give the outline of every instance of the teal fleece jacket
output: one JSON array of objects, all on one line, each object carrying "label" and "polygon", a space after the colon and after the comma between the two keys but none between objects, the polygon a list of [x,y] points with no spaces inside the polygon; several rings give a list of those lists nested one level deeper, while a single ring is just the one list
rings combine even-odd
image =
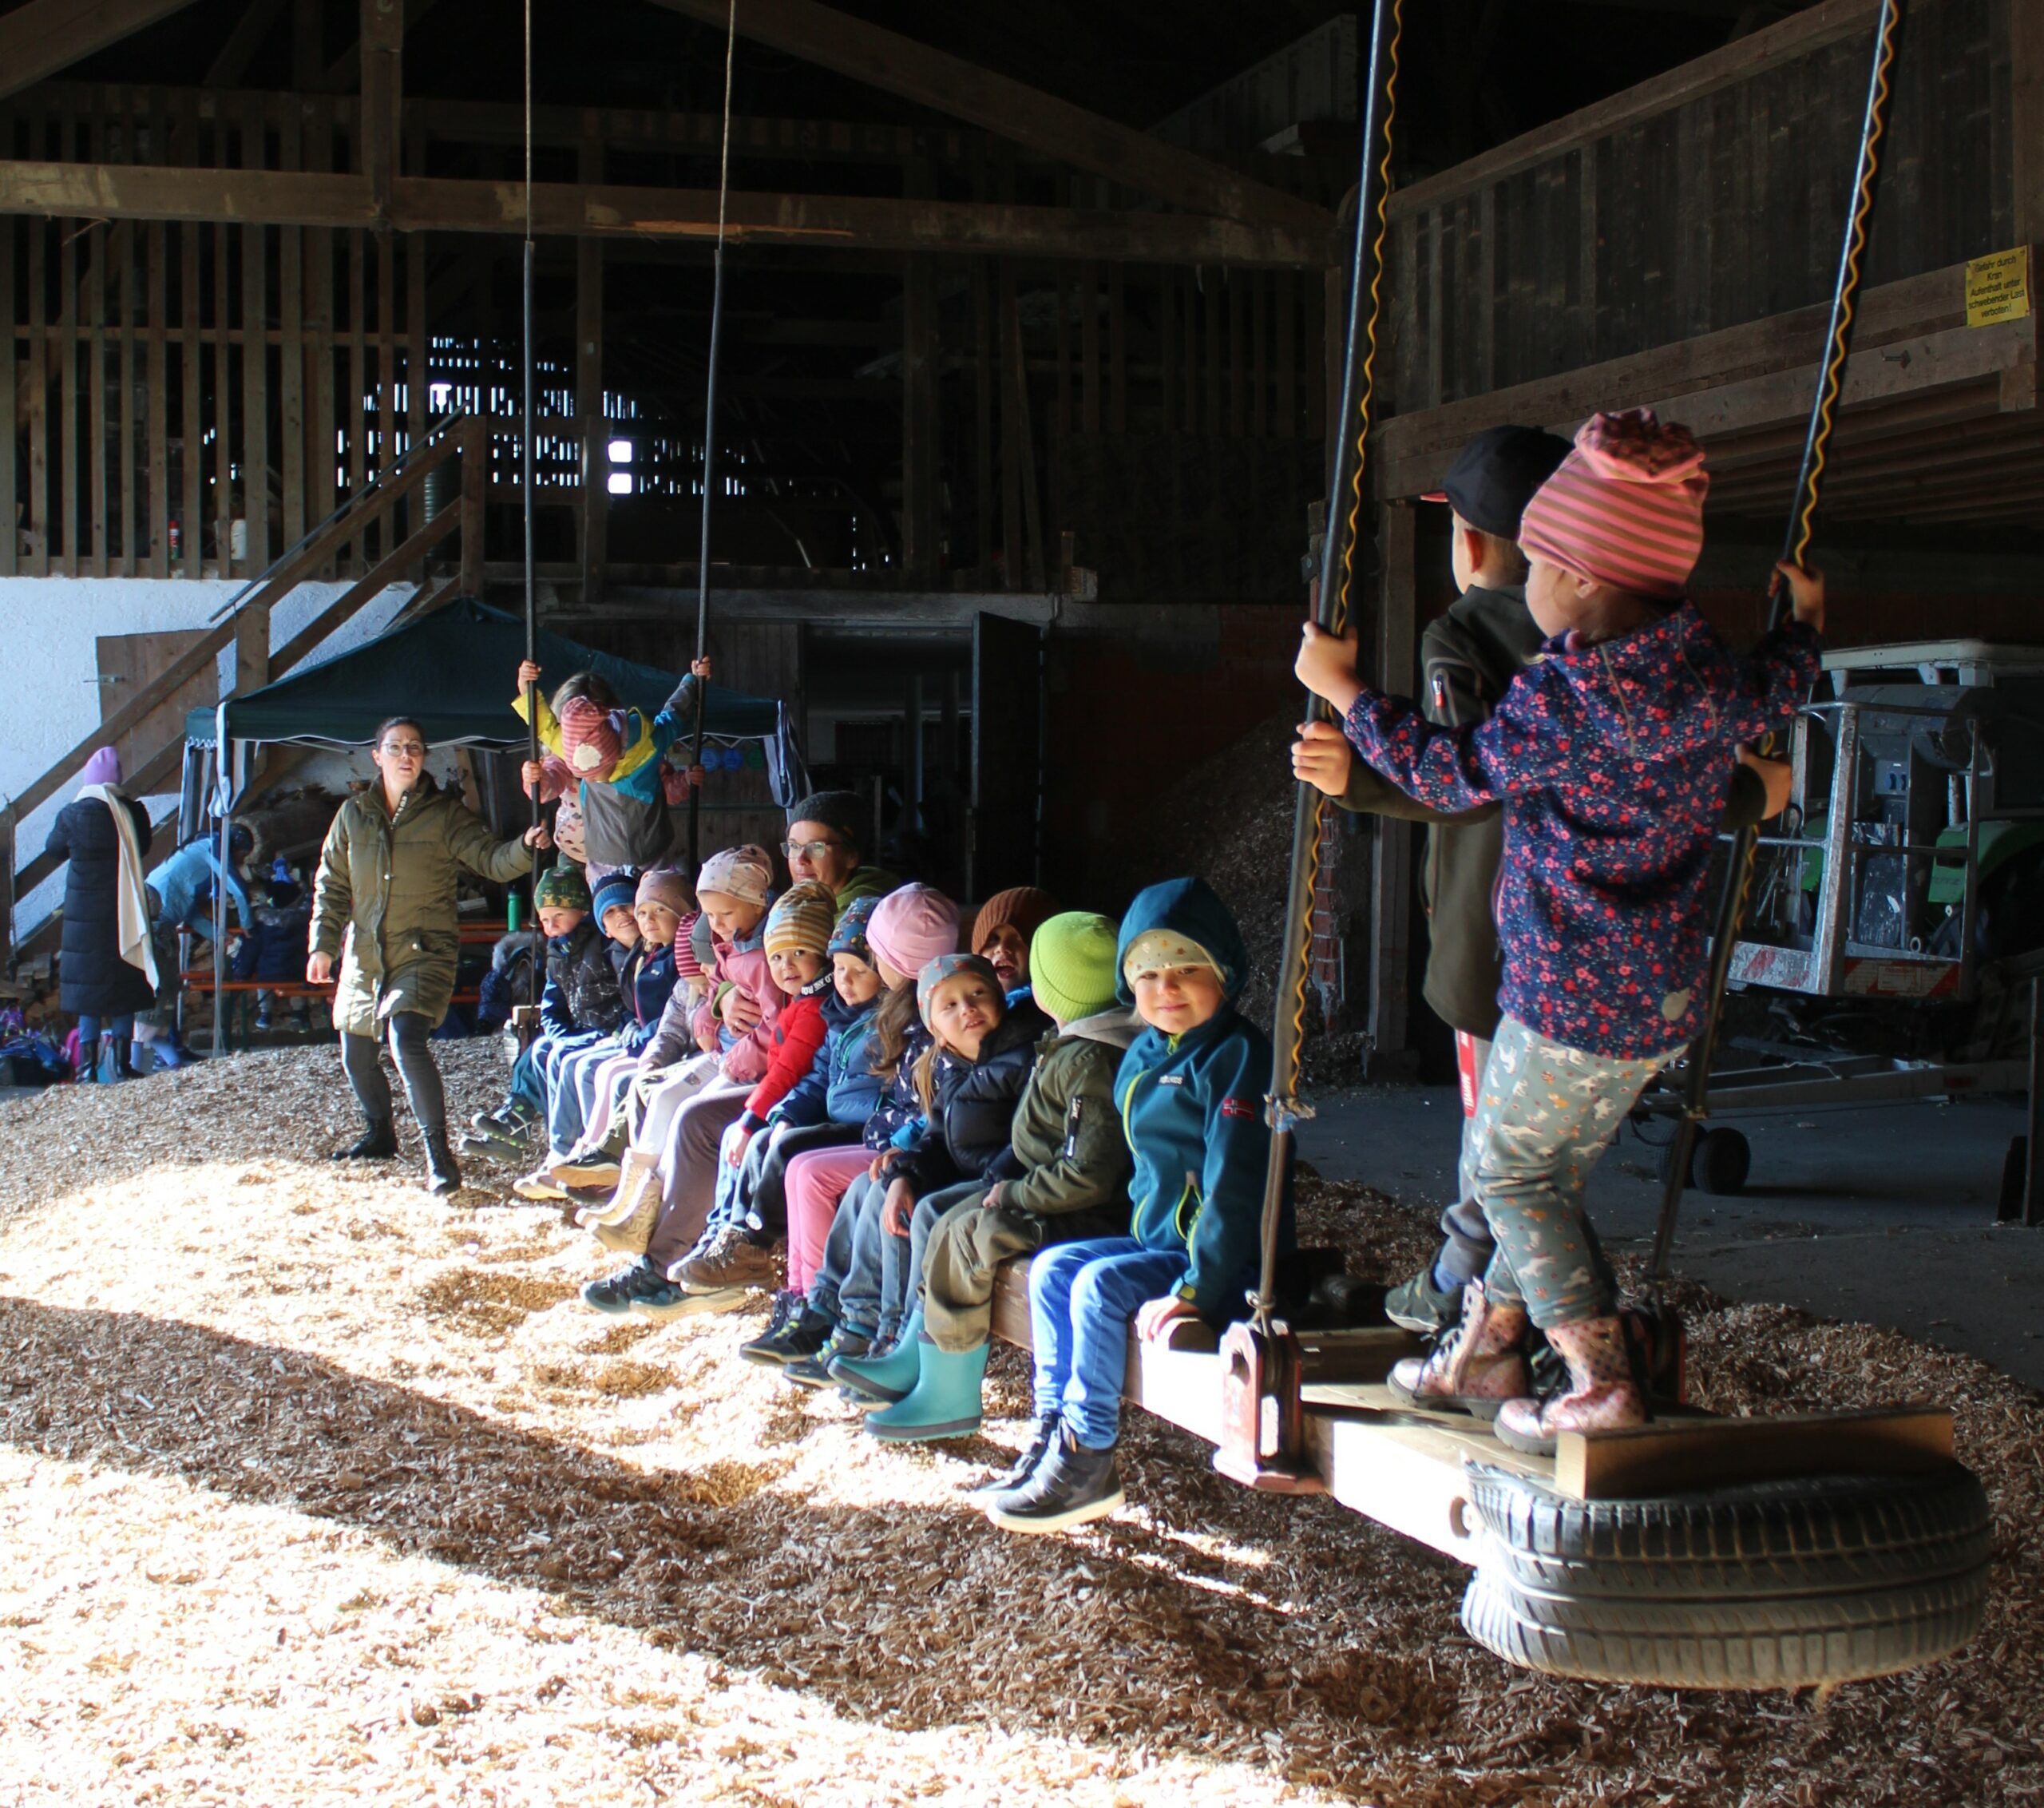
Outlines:
[{"label": "teal fleece jacket", "polygon": [[[1234,1006],[1247,977],[1247,950],[1226,907],[1202,880],[1186,878],[1151,886],[1136,896],[1120,928],[1118,968],[1137,935],[1165,928],[1194,941],[1213,957],[1222,973],[1226,1001],[1214,1017],[1178,1037],[1145,1027],[1123,1056],[1115,1080],[1115,1098],[1134,1159],[1130,1235],[1148,1248],[1184,1250],[1186,1268],[1175,1291],[1217,1326],[1239,1314],[1258,1275],[1262,1200],[1270,1144],[1262,1106],[1272,1080],[1270,1041]],[[1279,1236],[1281,1254],[1296,1247],[1289,1172],[1283,1191]],[[1134,1001],[1124,977],[1118,993],[1125,1004]]]}]

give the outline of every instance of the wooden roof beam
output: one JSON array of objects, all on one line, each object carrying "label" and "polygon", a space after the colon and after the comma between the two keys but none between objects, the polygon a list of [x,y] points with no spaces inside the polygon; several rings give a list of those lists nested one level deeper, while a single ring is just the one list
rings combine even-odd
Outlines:
[{"label": "wooden roof beam", "polygon": [[[1020,81],[811,0],[747,0],[736,13],[737,29],[748,38],[1020,144],[1052,157],[1194,212],[1241,221],[1280,224],[1301,232],[1329,234],[1333,222],[1325,210],[1210,160],[1176,148]],[[655,3],[722,30],[731,16],[726,0],[655,0]]]},{"label": "wooden roof beam", "polygon": [[63,69],[183,9],[191,0],[31,0],[0,17],[0,97],[18,93]]},{"label": "wooden roof beam", "polygon": [[[1064,259],[1324,269],[1332,250],[1327,236],[1278,226],[1165,213],[1079,211],[1042,207],[744,191],[730,196],[729,234],[735,241],[831,249],[968,252]],[[0,161],[0,212],[93,219],[195,220],[337,227],[390,225],[401,230],[511,234],[523,231],[525,202],[521,183],[394,176],[386,211],[366,176],[310,172]],[[537,183],[532,201],[535,231],[546,236],[675,242],[715,239],[719,209],[715,190]]]}]

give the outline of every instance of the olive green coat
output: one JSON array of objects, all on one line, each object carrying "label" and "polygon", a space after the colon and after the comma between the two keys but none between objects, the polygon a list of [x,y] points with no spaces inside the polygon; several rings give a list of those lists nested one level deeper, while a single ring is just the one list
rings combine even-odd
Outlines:
[{"label": "olive green coat", "polygon": [[488,827],[453,795],[423,775],[390,817],[378,786],[355,795],[341,805],[326,838],[315,883],[312,951],[341,958],[332,1019],[341,1033],[374,1037],[381,1022],[398,1010],[419,1013],[437,1027],[446,1014],[455,985],[459,945],[455,884],[461,867],[493,882],[506,882],[529,870],[533,856],[521,839],[497,842]]}]

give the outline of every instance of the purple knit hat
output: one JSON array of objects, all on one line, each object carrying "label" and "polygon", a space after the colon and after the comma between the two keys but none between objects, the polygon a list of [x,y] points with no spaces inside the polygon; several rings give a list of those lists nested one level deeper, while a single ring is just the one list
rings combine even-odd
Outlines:
[{"label": "purple knit hat", "polygon": [[867,926],[867,941],[875,954],[896,971],[905,976],[917,975],[937,957],[958,951],[958,906],[941,892],[917,882],[901,886],[882,898]]},{"label": "purple knit hat", "polygon": [[83,769],[81,783],[85,785],[105,784],[119,784],[122,774],[118,754],[112,745],[98,748],[89,759]]}]

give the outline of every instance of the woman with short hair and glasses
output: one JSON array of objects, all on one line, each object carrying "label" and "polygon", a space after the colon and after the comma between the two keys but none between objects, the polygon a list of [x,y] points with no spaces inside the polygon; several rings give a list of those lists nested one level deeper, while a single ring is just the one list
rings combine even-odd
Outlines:
[{"label": "woman with short hair and glasses", "polygon": [[447,1139],[444,1090],[426,1037],[446,1017],[454,988],[459,950],[456,882],[461,867],[493,882],[507,882],[531,869],[534,850],[549,845],[543,827],[501,843],[481,819],[425,771],[428,743],[418,721],[398,716],[380,726],[370,753],[380,779],[343,802],[326,837],[315,879],[308,983],[326,984],[340,966],[333,1009],[344,1070],[367,1122],[366,1134],[335,1159],[383,1159],[397,1155],[391,1092],[378,1060],[378,1040],[386,1036],[426,1151],[428,1191],[446,1196],[459,1190],[461,1179]]},{"label": "woman with short hair and glasses", "polygon": [[865,803],[857,793],[844,791],[817,792],[797,802],[788,809],[786,839],[782,846],[792,881],[818,880],[830,887],[834,896],[836,913],[839,918],[855,900],[866,897],[879,898],[896,889],[901,882],[893,874],[863,864],[869,837]]}]

